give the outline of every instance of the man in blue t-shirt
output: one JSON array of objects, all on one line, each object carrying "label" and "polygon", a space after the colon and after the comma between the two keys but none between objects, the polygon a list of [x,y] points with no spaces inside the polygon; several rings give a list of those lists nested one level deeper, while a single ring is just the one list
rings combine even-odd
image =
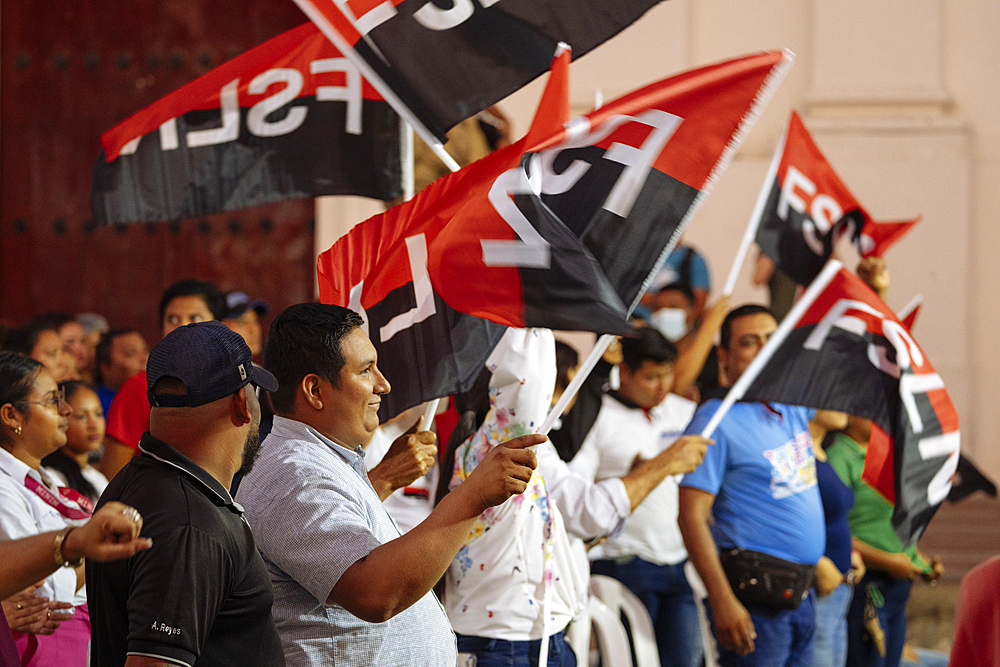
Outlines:
[{"label": "man in blue t-shirt", "polygon": [[[684,476],[680,484],[679,523],[689,555],[707,589],[714,633],[720,645],[720,665],[811,666],[815,625],[814,595],[807,581],[824,550],[825,537],[822,507],[816,482],[815,461],[808,426],[811,409],[768,403],[736,403],[711,436],[716,441],[697,470]],[[746,603],[753,591],[734,591],[719,553],[725,551],[730,573],[739,572],[740,558],[729,556],[735,548],[787,561],[780,566],[807,577],[802,590],[785,588],[785,599],[802,600],[796,609],[787,609],[778,601]],[[722,327],[719,360],[730,386],[742,374],[778,325],[773,315],[763,306],[745,305],[729,313]],[[721,403],[713,398],[700,407],[685,432],[699,434]],[[765,577],[751,568],[746,578],[752,585]]]}]

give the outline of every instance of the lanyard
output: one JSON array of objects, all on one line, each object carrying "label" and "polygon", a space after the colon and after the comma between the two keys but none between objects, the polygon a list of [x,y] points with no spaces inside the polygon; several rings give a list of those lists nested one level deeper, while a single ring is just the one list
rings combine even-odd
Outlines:
[{"label": "lanyard", "polygon": [[[24,485],[57,511],[64,517],[73,520],[82,520],[89,519],[93,513],[94,505],[90,500],[75,490],[67,487],[58,487],[59,496],[58,497],[47,488],[28,474],[25,475]],[[68,506],[63,501],[74,502],[80,509]]]}]

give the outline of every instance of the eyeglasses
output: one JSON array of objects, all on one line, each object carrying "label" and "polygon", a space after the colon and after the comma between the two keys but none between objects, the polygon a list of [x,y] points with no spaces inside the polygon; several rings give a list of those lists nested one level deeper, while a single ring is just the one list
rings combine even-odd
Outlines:
[{"label": "eyeglasses", "polygon": [[57,413],[61,406],[66,403],[65,394],[64,389],[60,388],[49,394],[41,400],[37,401],[25,400],[17,401],[17,404],[37,404],[49,408],[54,408]]}]

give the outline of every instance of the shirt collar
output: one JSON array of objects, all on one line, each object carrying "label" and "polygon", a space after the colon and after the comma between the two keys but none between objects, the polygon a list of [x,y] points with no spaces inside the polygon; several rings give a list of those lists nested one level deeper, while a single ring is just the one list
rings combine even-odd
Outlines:
[{"label": "shirt collar", "polygon": [[170,466],[183,472],[198,482],[207,491],[219,497],[230,511],[242,515],[244,510],[240,504],[235,502],[229,492],[222,484],[206,471],[168,444],[155,438],[148,431],[143,434],[139,444],[139,448],[143,454],[162,464]]},{"label": "shirt collar", "polygon": [[44,483],[39,473],[17,458],[5,449],[0,448],[0,470],[8,475],[20,484],[23,484],[26,476],[30,475],[38,481]]},{"label": "shirt collar", "polygon": [[311,440],[324,445],[351,466],[357,469],[360,464],[360,470],[365,470],[364,464],[365,450],[360,446],[352,450],[327,437],[308,424],[292,419],[275,415],[272,426],[272,432],[284,430],[294,437],[305,440]]}]

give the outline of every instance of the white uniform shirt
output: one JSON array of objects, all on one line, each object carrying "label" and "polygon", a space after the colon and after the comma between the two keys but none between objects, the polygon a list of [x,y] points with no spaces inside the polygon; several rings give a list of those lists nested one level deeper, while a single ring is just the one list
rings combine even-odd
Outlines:
[{"label": "white uniform shirt", "polygon": [[[44,477],[4,449],[0,448],[0,540],[10,540],[31,536],[72,526],[82,525],[83,521],[75,521],[64,518],[58,511],[24,485],[25,476],[30,476],[58,496],[57,486],[46,474]],[[86,587],[81,587],[77,592],[77,577],[75,569],[63,567],[45,579],[45,583],[33,594],[55,601],[71,602],[75,607],[86,603]],[[67,506],[81,509],[70,501],[64,501]]]},{"label": "white uniform shirt", "polygon": [[[610,394],[603,397],[601,410],[593,427],[569,466],[570,470],[587,479],[596,480],[621,477],[629,472],[636,458],[651,459],[675,442],[692,418],[696,407],[696,403],[669,393],[667,399],[647,413],[640,408],[627,406]],[[601,547],[601,557],[620,559],[635,556],[659,565],[679,563],[687,557],[678,525],[678,476],[669,476],[648,495],[627,520],[620,534],[611,537]]]}]

